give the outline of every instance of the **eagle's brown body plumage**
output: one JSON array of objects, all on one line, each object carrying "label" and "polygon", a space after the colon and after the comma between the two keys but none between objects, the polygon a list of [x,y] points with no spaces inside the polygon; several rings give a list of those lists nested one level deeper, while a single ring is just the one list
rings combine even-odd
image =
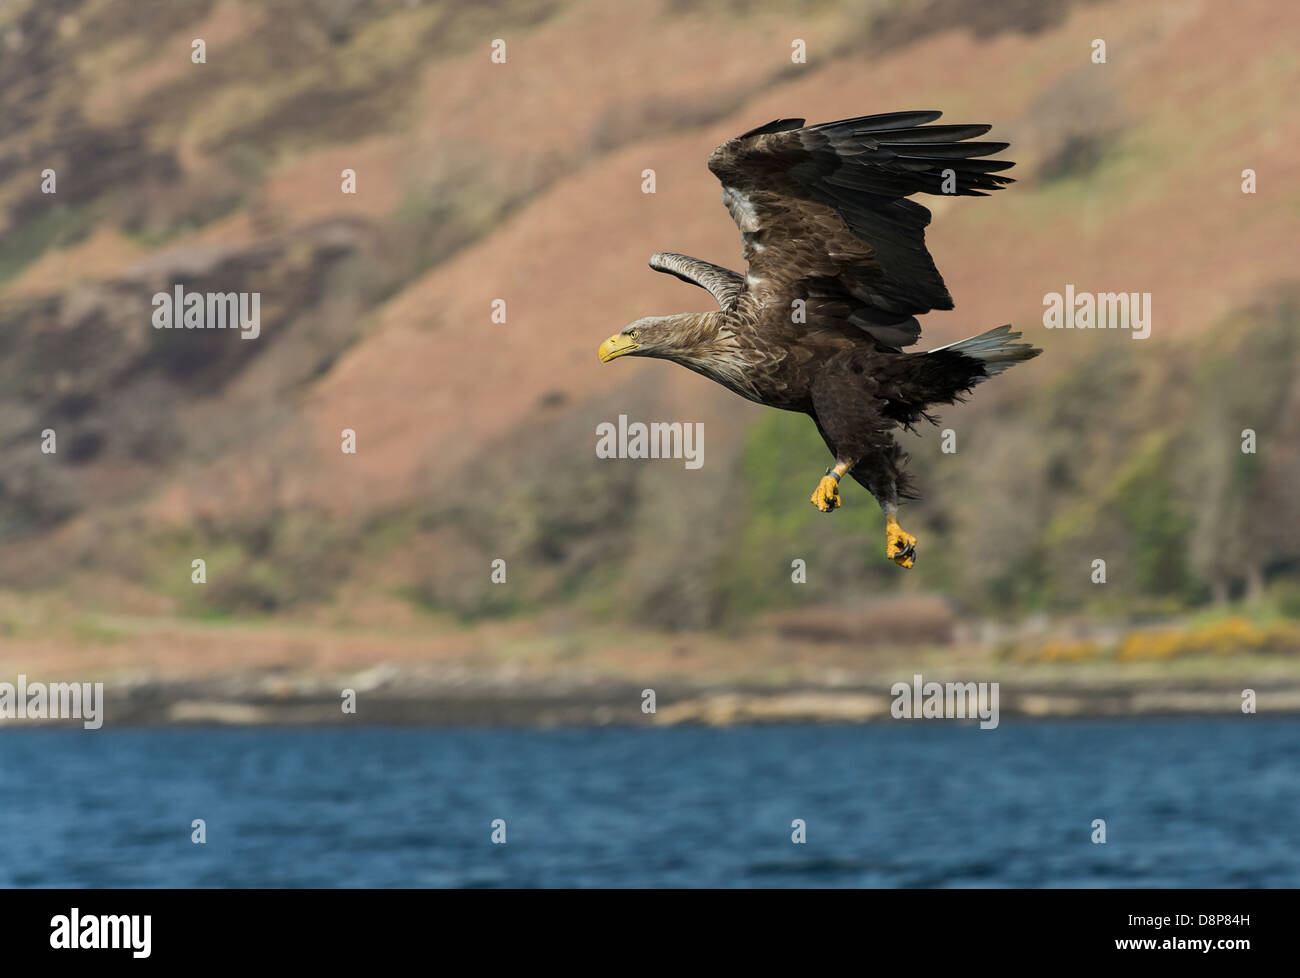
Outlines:
[{"label": "eagle's brown body plumage", "polygon": [[[1012,181],[996,174],[1014,164],[981,158],[1005,149],[1006,143],[968,141],[990,127],[931,125],[939,112],[900,112],[803,127],[803,120],[779,120],[724,143],[709,156],[708,166],[723,184],[723,201],[741,232],[746,275],[672,252],[653,255],[650,266],[707,289],[719,303],[720,311],[640,319],[601,346],[602,360],[627,354],[671,359],[760,404],[810,414],[836,460],[835,477],[847,470],[878,499],[892,522],[898,497],[912,495],[892,431],[927,417],[929,405],[951,403],[980,381],[1038,352],[1004,327],[938,350],[907,354],[901,349],[920,339],[917,315],[954,306],[923,241],[930,211],[906,197],[918,193],[982,196]],[[813,501],[826,512],[840,503],[834,485]]]}]

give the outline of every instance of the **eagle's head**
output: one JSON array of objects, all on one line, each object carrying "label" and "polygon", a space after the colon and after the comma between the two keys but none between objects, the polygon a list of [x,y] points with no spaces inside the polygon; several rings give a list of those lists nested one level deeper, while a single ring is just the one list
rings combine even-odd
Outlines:
[{"label": "eagle's head", "polygon": [[673,361],[712,378],[745,397],[755,397],[754,386],[749,376],[751,353],[723,323],[721,313],[692,313],[678,315],[645,317],[632,323],[600,345],[597,352],[602,363],[624,356],[652,357]]},{"label": "eagle's head", "polygon": [[674,359],[682,354],[690,352],[695,337],[688,336],[680,324],[681,316],[653,316],[639,319],[602,343],[598,349],[598,356],[601,362],[606,362],[622,356],[638,356]]}]

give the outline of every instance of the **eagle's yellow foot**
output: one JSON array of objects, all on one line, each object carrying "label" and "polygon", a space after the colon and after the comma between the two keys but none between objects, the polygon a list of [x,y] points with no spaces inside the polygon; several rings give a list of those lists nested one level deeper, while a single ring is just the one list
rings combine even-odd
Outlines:
[{"label": "eagle's yellow foot", "polygon": [[910,568],[915,565],[916,555],[915,547],[916,537],[902,530],[893,514],[889,514],[887,518],[886,534],[887,538],[886,549],[886,556],[900,566],[906,568]]},{"label": "eagle's yellow foot", "polygon": [[821,480],[811,496],[811,501],[821,512],[828,513],[841,505],[838,490],[838,480],[831,475],[826,475]]}]

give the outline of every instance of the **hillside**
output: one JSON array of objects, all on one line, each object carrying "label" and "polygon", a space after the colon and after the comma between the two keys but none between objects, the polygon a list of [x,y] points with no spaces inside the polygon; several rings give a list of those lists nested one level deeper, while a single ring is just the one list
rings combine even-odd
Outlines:
[{"label": "hillside", "polygon": [[[733,630],[773,607],[856,607],[879,592],[943,593],[963,617],[1130,620],[1174,616],[1245,596],[1300,615],[1300,342],[1292,251],[1300,205],[1300,62],[1291,49],[1300,13],[1277,3],[1063,3],[892,2],[620,6],[523,0],[467,5],[386,0],[134,4],[113,0],[11,0],[0,8],[0,328],[0,584],[5,634],[51,653],[80,617],[296,622],[433,635],[453,622],[568,614],[572,621]],[[988,200],[936,201],[928,241],[958,308],[927,317],[922,345],[940,345],[1009,320],[1047,351],[943,416],[959,450],[942,454],[937,429],[906,438],[925,496],[904,521],[921,539],[921,563],[907,578],[883,560],[876,503],[853,486],[831,520],[806,504],[826,455],[808,420],[763,411],[685,371],[655,362],[596,363],[595,345],[638,315],[706,308],[701,293],[645,267],[651,252],[670,249],[735,266],[739,242],[703,161],[722,139],[778,116],[825,119],[932,106],[1011,141],[1017,184]],[[187,289],[262,293],[261,336],[151,329],[150,296],[180,282]],[[596,459],[595,427],[618,417],[704,423],[706,465]],[[1066,288],[1152,294],[1152,335],[1043,329],[1043,297]],[[808,585],[789,583],[794,558],[808,561]],[[1243,428],[1258,433],[1258,454],[1240,454]],[[1110,568],[1104,589],[1088,576],[1097,556]],[[494,558],[510,567],[505,587],[488,579]],[[207,560],[207,585],[190,583],[195,557]],[[1089,62],[1093,38],[1107,41],[1107,63]],[[807,42],[808,64],[790,63],[794,38]],[[56,170],[57,194],[40,193],[43,169]],[[340,193],[342,170],[356,171],[358,193]],[[340,452],[341,430],[356,431],[357,454]],[[206,40],[207,63],[190,62],[192,39]],[[1258,194],[1241,193],[1245,168],[1258,174]],[[47,428],[57,431],[57,455],[39,451]],[[507,41],[506,64],[489,59],[494,38]],[[656,171],[657,193],[641,193],[644,169]],[[506,301],[507,322],[492,322],[493,301]]]}]

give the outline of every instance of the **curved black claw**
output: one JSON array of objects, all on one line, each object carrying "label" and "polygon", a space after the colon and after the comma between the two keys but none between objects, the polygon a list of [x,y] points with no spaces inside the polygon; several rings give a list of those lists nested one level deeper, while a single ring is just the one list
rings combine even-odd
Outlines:
[{"label": "curved black claw", "polygon": [[909,568],[915,565],[917,557],[914,545],[908,544],[890,558],[895,562],[904,567]]}]

